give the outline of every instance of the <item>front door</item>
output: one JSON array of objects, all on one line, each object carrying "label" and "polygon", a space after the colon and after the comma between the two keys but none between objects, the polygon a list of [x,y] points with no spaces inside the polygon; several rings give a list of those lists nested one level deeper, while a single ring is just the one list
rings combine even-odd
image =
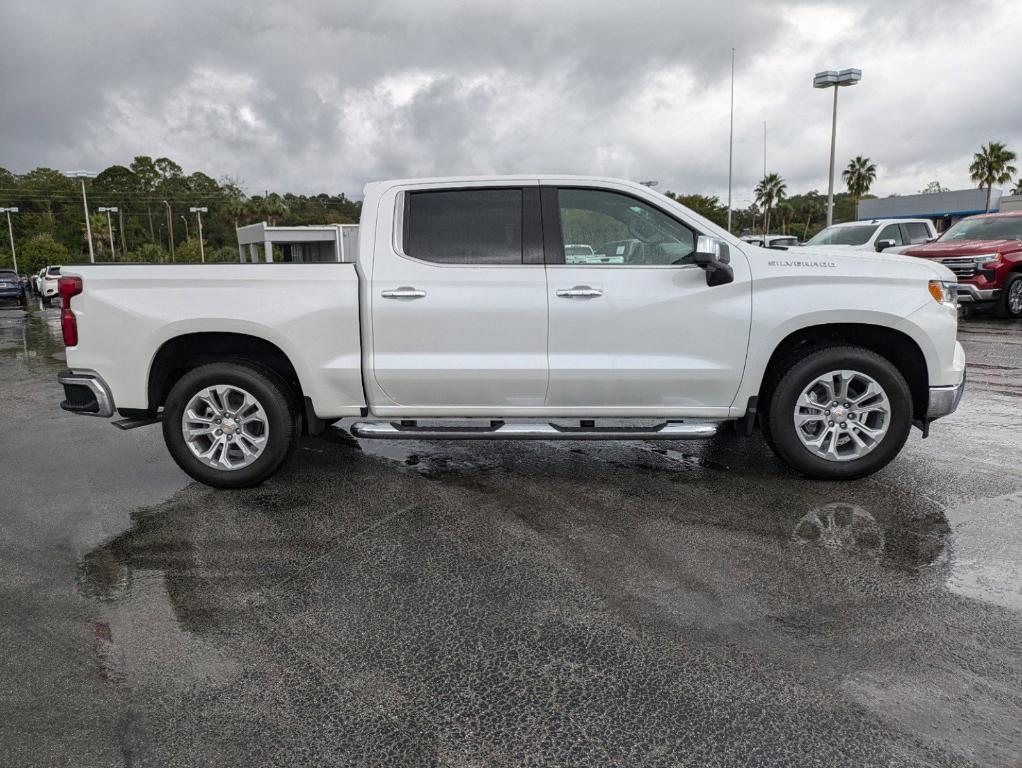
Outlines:
[{"label": "front door", "polygon": [[397,406],[413,408],[422,415],[489,415],[515,408],[542,408],[547,388],[547,304],[539,205],[539,187],[535,183],[510,187],[425,188],[404,190],[396,204],[395,236],[377,239],[371,282],[373,374],[380,389]]},{"label": "front door", "polygon": [[708,287],[704,270],[692,263],[697,235],[696,225],[685,222],[667,206],[662,207],[622,190],[544,186],[542,191],[548,265],[550,383],[547,404],[551,408],[590,410],[595,415],[718,415],[733,402],[743,373],[750,330],[751,290],[749,269],[742,254],[732,249],[733,283]]}]

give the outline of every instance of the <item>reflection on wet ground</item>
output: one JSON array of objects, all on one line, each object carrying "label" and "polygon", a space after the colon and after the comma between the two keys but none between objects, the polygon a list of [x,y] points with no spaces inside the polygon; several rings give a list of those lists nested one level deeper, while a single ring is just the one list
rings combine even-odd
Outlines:
[{"label": "reflection on wet ground", "polygon": [[[703,444],[356,441],[340,430],[306,442],[282,475],[260,488],[224,493],[184,482],[162,450],[157,429],[120,433],[92,420],[52,418],[42,426],[65,484],[47,493],[41,519],[39,487],[47,474],[32,464],[8,495],[14,511],[1,513],[0,600],[12,621],[0,629],[13,715],[0,734],[18,764],[49,764],[70,753],[81,763],[447,765],[1008,765],[1022,756],[1022,479],[1009,367],[1022,371],[1022,345],[993,320],[967,325],[968,353],[978,366],[962,410],[923,441],[914,435],[901,459],[875,478],[842,484],[802,481],[777,464],[760,440],[725,437]],[[5,450],[19,450],[41,414],[54,415],[49,312],[26,322],[22,351],[8,354],[8,331],[0,337],[0,375],[17,384],[27,413],[3,437]],[[124,479],[100,476],[113,463]]]}]

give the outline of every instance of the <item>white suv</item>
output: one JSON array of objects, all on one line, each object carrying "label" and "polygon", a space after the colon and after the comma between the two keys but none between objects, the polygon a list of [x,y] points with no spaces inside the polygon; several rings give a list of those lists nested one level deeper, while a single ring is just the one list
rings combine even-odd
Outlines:
[{"label": "white suv", "polygon": [[937,233],[931,221],[927,219],[875,219],[866,221],[860,221],[836,224],[826,228],[806,242],[804,247],[824,246],[828,249],[844,246],[851,249],[893,253],[900,253],[904,248],[925,243],[937,238]]}]

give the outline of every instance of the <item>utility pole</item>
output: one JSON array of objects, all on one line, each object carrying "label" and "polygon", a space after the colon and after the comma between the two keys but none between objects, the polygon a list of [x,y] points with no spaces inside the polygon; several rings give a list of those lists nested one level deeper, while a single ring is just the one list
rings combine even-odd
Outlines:
[{"label": "utility pole", "polygon": [[80,179],[83,199],[83,205],[85,217],[86,231],[90,258],[90,262],[95,263],[95,257],[92,239],[91,226],[86,194],[85,179],[90,178],[95,178],[97,174],[81,170],[66,173],[71,178],[76,178]]},{"label": "utility pole", "polygon": [[128,244],[125,237],[124,222],[124,216],[123,209],[119,209],[118,214],[120,234],[122,243],[122,254],[128,254]]},{"label": "utility pole", "polygon": [[200,249],[200,258],[202,263],[204,263],[204,250],[202,224],[202,213],[208,212],[208,207],[191,207],[189,211],[197,214],[198,234]]},{"label": "utility pole", "polygon": [[15,244],[10,214],[19,212],[19,207],[7,207],[5,208],[0,208],[0,212],[4,212],[7,218],[13,265],[14,270],[17,274],[18,270],[16,257]]},{"label": "utility pole", "polygon": [[730,120],[729,143],[729,160],[728,183],[728,205],[727,228],[730,234],[732,231],[732,182],[733,160],[733,134],[734,112],[734,78],[735,48],[732,48],[731,54],[731,79],[730,102]]},{"label": "utility pole", "polygon": [[168,240],[170,257],[172,262],[175,262],[173,228],[172,208],[167,200],[162,201],[166,208],[166,212],[168,233]]},{"label": "utility pole", "polygon": [[[97,211],[106,213],[108,222],[108,233],[111,250],[111,260],[115,260],[115,250],[113,233],[110,212],[118,213],[118,207],[99,207]],[[123,249],[123,237],[122,239],[122,251]]]}]

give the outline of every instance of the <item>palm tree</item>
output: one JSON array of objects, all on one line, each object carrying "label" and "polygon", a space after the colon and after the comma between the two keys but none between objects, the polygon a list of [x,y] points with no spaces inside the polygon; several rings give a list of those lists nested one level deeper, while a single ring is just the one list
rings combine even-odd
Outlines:
[{"label": "palm tree", "polygon": [[1017,158],[1016,153],[1007,149],[1004,143],[991,141],[985,146],[981,146],[980,151],[974,154],[973,162],[970,166],[970,177],[981,189],[985,187],[987,191],[986,198],[986,210],[989,211],[992,186],[996,184],[1004,184],[1009,182],[1012,175],[1018,170],[1011,163]]},{"label": "palm tree", "polygon": [[764,224],[763,231],[764,235],[769,234],[770,219],[772,208],[786,197],[786,186],[784,180],[776,173],[770,173],[763,178],[755,188],[756,201],[764,208]]},{"label": "palm tree", "polygon": [[857,216],[858,202],[863,195],[867,194],[876,178],[876,165],[870,162],[870,158],[858,156],[850,160],[846,169],[841,173],[849,192],[853,197],[853,215]]}]

